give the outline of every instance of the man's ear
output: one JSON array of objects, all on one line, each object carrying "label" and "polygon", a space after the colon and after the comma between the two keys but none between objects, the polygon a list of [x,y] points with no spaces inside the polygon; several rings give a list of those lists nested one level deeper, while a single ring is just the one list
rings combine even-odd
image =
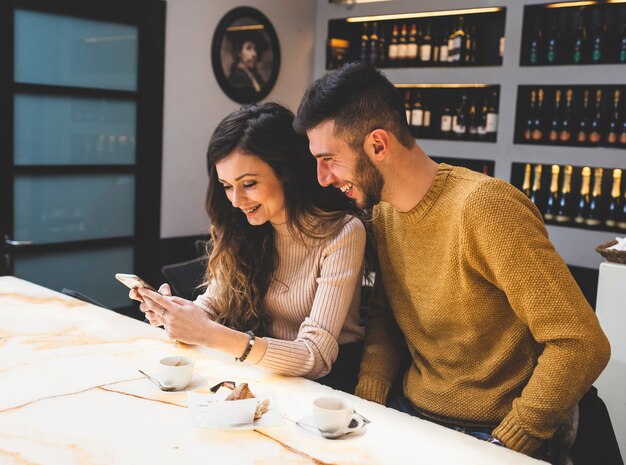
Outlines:
[{"label": "man's ear", "polygon": [[376,129],[367,136],[364,145],[364,149],[367,155],[374,161],[381,161],[388,155],[390,138],[388,132],[382,129]]}]

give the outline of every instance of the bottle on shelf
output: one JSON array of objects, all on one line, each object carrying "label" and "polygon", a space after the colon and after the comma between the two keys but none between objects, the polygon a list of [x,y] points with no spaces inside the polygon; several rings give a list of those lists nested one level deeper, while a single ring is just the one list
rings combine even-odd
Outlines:
[{"label": "bottle on shelf", "polygon": [[618,43],[618,59],[619,63],[626,63],[626,21],[625,21],[620,33]]},{"label": "bottle on shelf", "polygon": [[546,220],[554,220],[557,213],[559,197],[558,190],[558,181],[560,170],[560,166],[555,164],[551,168],[551,180],[548,197],[546,203],[545,210],[543,215]]},{"label": "bottle on shelf", "polygon": [[548,35],[546,39],[546,51],[545,60],[547,64],[557,64],[559,60],[560,36],[558,28],[558,23],[556,14],[552,13],[549,17],[549,26]]},{"label": "bottle on shelf", "polygon": [[537,103],[536,110],[534,116],[533,126],[532,133],[532,140],[537,142],[542,140],[544,137],[544,126],[543,103],[544,93],[543,88],[539,88],[537,95]]},{"label": "bottle on shelf", "polygon": [[439,63],[445,65],[449,62],[449,46],[450,42],[449,40],[450,34],[447,29],[445,32],[441,38],[439,49]]},{"label": "bottle on shelf", "polygon": [[440,123],[440,128],[441,136],[445,139],[449,138],[452,132],[452,127],[453,119],[452,112],[450,106],[447,101],[441,114]]},{"label": "bottle on shelf", "polygon": [[416,66],[418,61],[418,51],[417,32],[416,23],[412,23],[407,41],[406,66]]},{"label": "bottle on shelf", "polygon": [[378,43],[378,67],[382,68],[387,66],[387,53],[386,38],[384,26],[385,25],[381,24],[380,29],[380,35]]},{"label": "bottle on shelf", "polygon": [[431,59],[429,63],[431,63],[434,65],[438,65],[440,62],[440,54],[441,42],[437,36],[433,33],[431,36]]},{"label": "bottle on shelf", "polygon": [[498,95],[496,91],[492,91],[491,97],[487,111],[487,136],[495,141],[498,125],[498,112],[497,108],[498,100]]},{"label": "bottle on shelf", "polygon": [[559,136],[561,129],[562,116],[563,114],[561,98],[561,90],[557,89],[555,93],[555,100],[554,109],[550,123],[550,130],[548,135],[548,139],[553,142],[559,140]]},{"label": "bottle on shelf", "polygon": [[453,41],[454,42],[453,49],[454,53],[451,55],[452,59],[452,63],[456,65],[461,64],[464,60],[465,55],[466,51],[465,47],[466,45],[466,35],[467,35],[464,24],[464,17],[460,15],[458,22],[458,27],[452,36],[454,36]]},{"label": "bottle on shelf", "polygon": [[583,100],[583,108],[580,114],[577,126],[576,140],[582,144],[587,142],[589,133],[589,89],[584,89]]},{"label": "bottle on shelf", "polygon": [[474,52],[475,52],[476,35],[476,31],[475,26],[469,27],[467,25],[466,29],[464,49],[464,54],[460,59],[466,64],[473,64],[475,60]]},{"label": "bottle on shelf", "polygon": [[483,100],[483,104],[478,117],[479,122],[478,131],[478,137],[481,139],[485,139],[487,135],[487,116],[489,111],[488,100],[486,96]]},{"label": "bottle on shelf", "polygon": [[498,47],[499,55],[499,64],[502,64],[505,51],[505,37],[503,32],[499,40],[499,49]]},{"label": "bottle on shelf", "polygon": [[463,93],[460,104],[457,109],[456,113],[453,118],[453,132],[457,138],[462,138],[465,136],[467,129],[467,95]]},{"label": "bottle on shelf", "polygon": [[478,129],[479,123],[476,106],[475,96],[472,96],[470,105],[467,116],[467,133],[470,139],[474,139],[478,137]]},{"label": "bottle on shelf", "polygon": [[618,143],[620,147],[626,147],[626,114],[622,119],[622,126],[620,134],[619,133]]},{"label": "bottle on shelf", "polygon": [[423,124],[421,129],[422,137],[429,137],[432,135],[431,124],[431,112],[429,104],[427,98],[424,98],[422,103],[423,109]]},{"label": "bottle on shelf", "polygon": [[589,141],[593,144],[598,144],[602,140],[602,136],[603,124],[601,107],[602,95],[602,90],[597,88],[594,110],[590,121],[589,134]]},{"label": "bottle on shelf", "polygon": [[394,23],[392,30],[392,35],[388,49],[387,57],[388,57],[387,63],[391,67],[398,67],[398,48],[399,44],[398,31],[398,25]]},{"label": "bottle on shelf", "polygon": [[591,41],[591,63],[600,63],[605,61],[605,43],[606,27],[604,19],[604,10],[600,5],[599,7],[603,9],[596,12],[597,20],[595,29]]},{"label": "bottle on shelf", "polygon": [[542,211],[541,192],[541,184],[542,168],[542,164],[536,164],[534,170],[533,184],[531,191],[530,199],[540,211]]},{"label": "bottle on shelf", "polygon": [[610,120],[608,125],[606,137],[606,143],[610,145],[617,145],[618,140],[620,116],[620,90],[615,90],[613,98],[613,109]]},{"label": "bottle on shelf", "polygon": [[554,219],[559,223],[563,223],[571,221],[571,181],[573,169],[572,165],[567,165],[563,171],[563,182],[559,198],[557,211]]},{"label": "bottle on shelf", "polygon": [[616,227],[618,222],[621,209],[621,194],[620,196],[622,171],[621,169],[613,169],[613,181],[610,200],[607,209],[607,213],[605,223],[606,226],[612,228]]},{"label": "bottle on shelf", "polygon": [[407,66],[408,47],[407,32],[407,25],[403,24],[401,28],[400,38],[398,44],[398,66]]},{"label": "bottle on shelf", "polygon": [[380,66],[378,54],[379,50],[378,22],[372,22],[372,31],[369,37],[369,58],[368,63],[373,66]]},{"label": "bottle on shelf", "polygon": [[574,219],[575,223],[579,224],[583,224],[588,214],[590,199],[589,193],[591,173],[591,167],[584,167],[582,170],[582,179],[580,191],[580,195],[577,207],[577,211],[576,215]]},{"label": "bottle on shelf", "polygon": [[621,207],[619,210],[619,212],[616,227],[617,225],[617,228],[622,230],[626,230],[626,189],[624,189],[624,196],[621,200]]},{"label": "bottle on shelf", "polygon": [[578,11],[579,17],[578,27],[575,35],[572,54],[572,61],[574,64],[578,64],[582,63],[585,56],[586,56],[587,38],[587,33],[584,22],[584,13],[585,9],[580,7],[579,13]]},{"label": "bottle on shelf", "polygon": [[540,24],[540,20],[538,18],[531,33],[529,48],[529,61],[531,65],[535,65],[539,64],[539,60],[541,51],[542,35]]},{"label": "bottle on shelf", "polygon": [[360,52],[359,59],[362,64],[369,64],[369,54],[368,47],[369,43],[368,28],[368,23],[364,21],[362,28],[362,32],[360,46]]},{"label": "bottle on shelf", "polygon": [[572,117],[572,109],[573,91],[571,88],[566,90],[566,101],[562,119],[561,124],[559,135],[559,140],[562,142],[569,142],[572,137],[572,126],[573,122]]},{"label": "bottle on shelf", "polygon": [[601,224],[601,219],[602,213],[601,209],[602,205],[602,192],[601,190],[602,186],[603,168],[595,168],[594,173],[594,182],[592,194],[590,199],[588,211],[585,220],[585,224],[589,226],[597,226]]},{"label": "bottle on shelf", "polygon": [[530,198],[531,194],[531,164],[526,162],[523,181],[522,188],[522,190],[525,195]]},{"label": "bottle on shelf", "polygon": [[411,102],[411,92],[407,90],[405,93],[405,97],[404,102],[405,112],[407,123],[410,128],[412,123],[411,119],[412,115]]},{"label": "bottle on shelf", "polygon": [[423,126],[424,116],[424,111],[421,96],[419,92],[418,92],[413,102],[411,112],[411,130],[413,137],[417,138],[421,136],[421,130]]},{"label": "bottle on shelf", "polygon": [[447,58],[447,63],[452,64],[454,63],[457,51],[456,50],[456,32],[458,28],[459,20],[457,19],[448,37]]},{"label": "bottle on shelf", "polygon": [[431,62],[433,48],[432,44],[431,27],[429,22],[426,26],[426,31],[422,37],[419,49],[420,59],[421,63],[427,65]]},{"label": "bottle on shelf", "polygon": [[534,123],[534,117],[536,109],[536,90],[532,88],[531,93],[530,102],[528,116],[526,122],[525,128],[523,134],[523,139],[527,141],[532,140],[532,135]]}]

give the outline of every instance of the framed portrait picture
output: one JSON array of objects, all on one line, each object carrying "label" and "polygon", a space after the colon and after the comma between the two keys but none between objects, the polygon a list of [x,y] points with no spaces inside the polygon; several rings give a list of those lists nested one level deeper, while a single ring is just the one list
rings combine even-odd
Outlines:
[{"label": "framed portrait picture", "polygon": [[249,7],[239,7],[230,11],[221,19],[214,33],[212,44],[212,64],[217,81],[224,92],[233,100],[240,103],[253,103],[261,100],[268,95],[275,84],[280,67],[280,49],[276,32],[267,17],[257,9]]}]

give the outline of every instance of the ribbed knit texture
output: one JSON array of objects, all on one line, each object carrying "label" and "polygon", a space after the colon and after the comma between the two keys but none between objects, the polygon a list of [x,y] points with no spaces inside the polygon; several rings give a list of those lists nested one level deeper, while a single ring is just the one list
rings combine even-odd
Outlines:
[{"label": "ribbed knit texture", "polygon": [[[294,239],[285,225],[275,226],[279,264],[264,302],[272,321],[268,328],[267,351],[258,364],[281,374],[316,379],[327,375],[338,355],[338,345],[359,341],[363,338],[364,330],[359,320],[360,291],[365,242],[365,229],[360,220],[351,217],[337,233],[321,243],[306,246]],[[210,289],[195,301],[211,315]]]},{"label": "ribbed knit texture", "polygon": [[374,227],[384,290],[378,281],[371,305],[357,395],[380,402],[385,400],[389,388],[400,367],[398,327],[403,331],[412,359],[403,384],[405,394],[417,408],[436,419],[470,425],[494,425],[493,435],[511,449],[530,454],[546,439],[550,438],[608,362],[610,348],[595,316],[562,260],[549,241],[540,213],[524,195],[508,183],[464,169],[441,164],[429,193],[410,211],[401,214],[384,202],[374,209]]}]

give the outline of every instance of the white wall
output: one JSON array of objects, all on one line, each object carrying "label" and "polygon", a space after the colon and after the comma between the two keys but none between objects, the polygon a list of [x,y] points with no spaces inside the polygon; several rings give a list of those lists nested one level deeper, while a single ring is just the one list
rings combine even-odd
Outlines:
[{"label": "white wall", "polygon": [[238,6],[252,6],[264,13],[273,25],[278,35],[281,51],[281,67],[275,87],[264,101],[276,101],[295,111],[312,73],[316,2],[312,0],[250,0],[243,4],[226,0],[167,0],[165,67],[161,233],[162,238],[204,234],[208,232],[208,220],[204,211],[204,198],[207,182],[205,154],[210,135],[219,121],[239,106],[223,93],[214,77],[211,61],[211,42],[216,26],[225,13]]}]

